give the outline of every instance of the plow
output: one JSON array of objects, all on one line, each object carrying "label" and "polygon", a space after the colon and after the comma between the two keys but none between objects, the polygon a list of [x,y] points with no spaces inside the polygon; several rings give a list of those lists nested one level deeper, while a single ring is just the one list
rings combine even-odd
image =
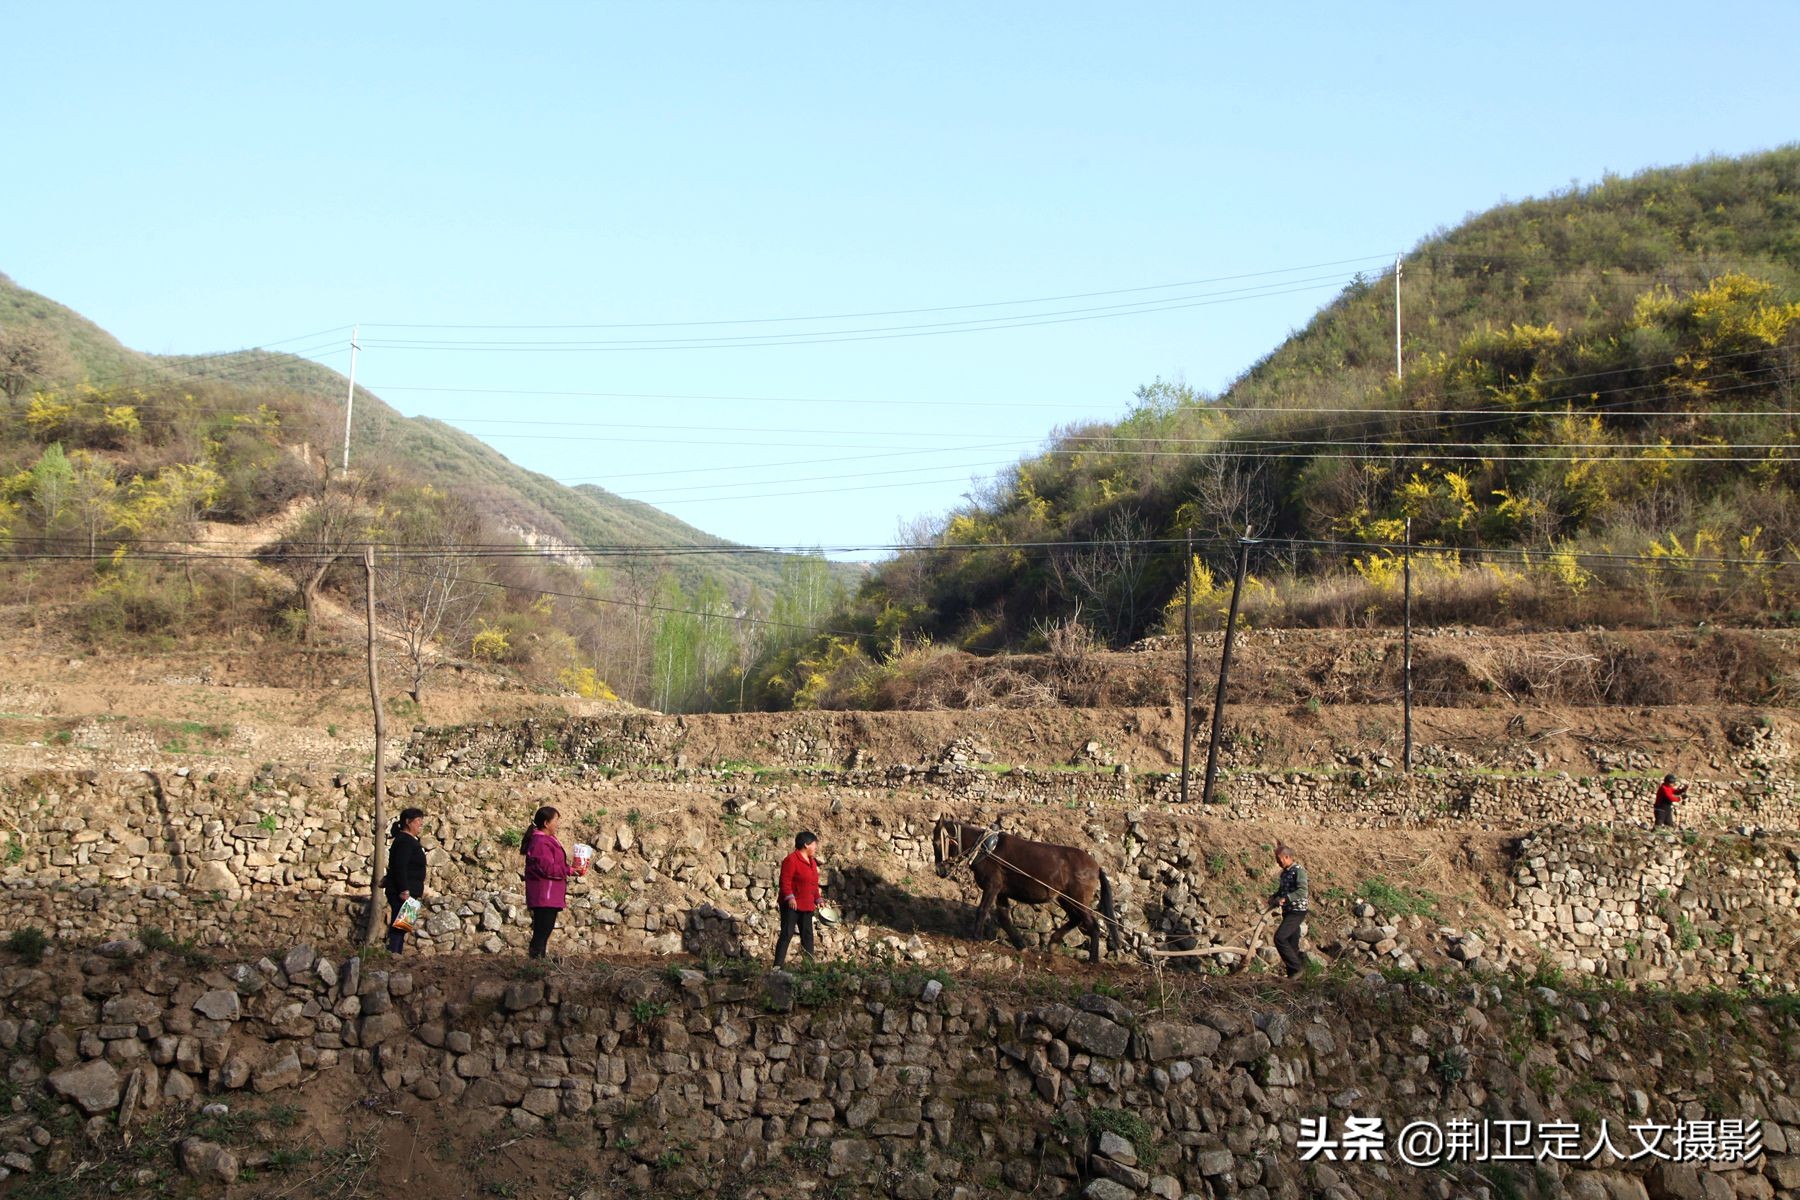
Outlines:
[{"label": "plow", "polygon": [[1264,944],[1277,917],[1277,910],[1265,910],[1245,932],[1241,944],[1222,943],[1210,945],[1167,949],[1168,943],[1143,947],[1143,951],[1153,962],[1164,959],[1208,957],[1237,955],[1239,960],[1231,967],[1231,973],[1236,974],[1246,970]]}]

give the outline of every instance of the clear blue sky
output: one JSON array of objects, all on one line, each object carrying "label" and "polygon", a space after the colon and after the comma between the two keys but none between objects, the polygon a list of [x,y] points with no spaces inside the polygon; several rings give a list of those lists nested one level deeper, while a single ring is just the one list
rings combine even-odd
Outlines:
[{"label": "clear blue sky", "polygon": [[[189,353],[262,344],[362,321],[360,379],[401,410],[456,420],[529,468],[647,499],[709,531],[761,545],[887,543],[902,520],[954,506],[976,476],[1031,451],[1057,422],[1117,416],[1159,374],[1218,390],[1326,303],[1348,276],[1489,205],[1641,168],[1769,148],[1800,137],[1800,5],[1785,2],[1327,5],[814,4],[228,5],[26,4],[0,5],[7,54],[9,182],[0,198],[0,270],[87,315],[137,349]],[[821,321],[669,326],[995,303],[1255,274],[1282,274],[1046,304]],[[1159,298],[1183,298],[1165,311],[954,333],[894,328],[1009,315],[1027,319]],[[402,341],[631,341],[633,348],[409,349]],[[644,325],[601,330],[399,330],[379,325]],[[641,345],[645,339],[754,338],[777,332],[806,344]],[[337,336],[291,344],[342,370],[348,351]],[[821,342],[834,331],[874,329],[910,335]]]}]

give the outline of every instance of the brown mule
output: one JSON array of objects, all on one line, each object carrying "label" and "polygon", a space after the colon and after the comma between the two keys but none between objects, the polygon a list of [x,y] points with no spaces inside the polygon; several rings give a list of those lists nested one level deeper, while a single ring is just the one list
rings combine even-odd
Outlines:
[{"label": "brown mule", "polygon": [[1034,841],[942,817],[934,826],[933,843],[937,875],[947,878],[956,866],[969,866],[982,892],[973,934],[978,940],[984,936],[990,915],[996,918],[1016,949],[1024,949],[1024,940],[1009,915],[1011,901],[1029,904],[1060,903],[1068,919],[1050,935],[1049,946],[1059,945],[1071,930],[1080,927],[1088,937],[1090,960],[1098,962],[1101,952],[1100,920],[1107,921],[1107,943],[1115,954],[1119,949],[1119,927],[1115,916],[1111,883],[1093,856],[1084,850]]}]

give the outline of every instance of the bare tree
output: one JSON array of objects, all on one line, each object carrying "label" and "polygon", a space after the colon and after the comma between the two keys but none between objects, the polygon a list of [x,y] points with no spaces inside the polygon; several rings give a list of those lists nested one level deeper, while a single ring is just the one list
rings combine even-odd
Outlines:
[{"label": "bare tree", "polygon": [[326,480],[318,499],[288,536],[265,551],[267,559],[294,582],[305,620],[304,638],[310,642],[316,639],[319,598],[325,581],[332,567],[347,556],[355,556],[366,538],[371,516],[363,500],[369,477],[367,473],[355,473]]},{"label": "bare tree", "polygon": [[33,325],[0,329],[0,391],[8,400],[16,401],[63,365],[64,357],[59,347],[44,329]]},{"label": "bare tree", "polygon": [[1134,509],[1115,509],[1096,533],[1077,545],[1059,548],[1051,557],[1048,567],[1061,595],[1095,614],[1095,621],[1114,641],[1132,634],[1138,628],[1144,577],[1150,556],[1143,542],[1146,531],[1142,519]]},{"label": "bare tree", "polygon": [[1190,500],[1183,505],[1179,523],[1212,534],[1235,536],[1249,526],[1261,528],[1268,524],[1271,512],[1265,470],[1261,464],[1250,465],[1243,459],[1222,454],[1210,454],[1198,460],[1189,483]]},{"label": "bare tree", "polygon": [[69,457],[73,471],[68,502],[69,510],[74,513],[87,540],[87,553],[90,558],[95,556],[99,535],[116,524],[118,483],[111,465],[88,451],[77,451]]},{"label": "bare tree", "polygon": [[735,668],[738,676],[737,699],[737,711],[744,712],[746,700],[746,685],[749,673],[768,641],[769,627],[763,623],[765,604],[759,591],[753,585],[745,602],[742,619],[738,621],[734,632]]},{"label": "bare tree", "polygon": [[476,562],[466,551],[481,539],[482,523],[471,509],[441,494],[389,524],[382,530],[389,545],[378,555],[376,607],[388,634],[397,644],[411,699],[419,703],[426,679],[440,663],[440,647],[463,644],[481,607],[485,591]]},{"label": "bare tree", "polygon": [[625,684],[626,693],[634,702],[643,702],[649,681],[651,641],[656,614],[652,609],[660,572],[657,566],[645,556],[629,555],[620,560],[615,582],[615,596],[623,602],[620,608],[629,636],[629,679]]},{"label": "bare tree", "polygon": [[1377,512],[1384,506],[1391,491],[1392,467],[1359,457],[1317,461],[1308,472],[1308,480],[1304,490],[1307,524],[1317,532],[1338,531],[1349,518]]}]

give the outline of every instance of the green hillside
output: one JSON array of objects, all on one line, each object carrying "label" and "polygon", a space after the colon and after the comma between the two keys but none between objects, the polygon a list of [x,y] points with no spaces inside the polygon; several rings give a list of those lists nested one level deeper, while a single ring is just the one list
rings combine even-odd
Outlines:
[{"label": "green hillside", "polygon": [[[366,389],[358,389],[352,455],[374,444],[421,479],[437,486],[464,489],[502,519],[539,532],[545,539],[580,544],[731,546],[650,505],[620,497],[592,484],[572,488],[520,467],[469,433],[429,418],[405,418]],[[111,387],[157,387],[188,380],[217,383],[246,393],[305,399],[321,407],[341,409],[348,382],[342,374],[301,357],[262,350],[199,356],[155,356],[132,351],[74,311],[22,288],[0,274],[0,329],[12,333],[34,329],[43,332],[50,349],[48,367],[38,381],[71,388],[92,380],[103,392]],[[779,582],[780,556],[743,555],[701,568],[673,565],[690,585],[698,585],[703,571],[740,590],[752,586],[770,590]],[[323,438],[316,449],[327,451],[334,443]]]},{"label": "green hillside", "polygon": [[[301,357],[260,349],[219,355],[155,356],[132,351],[77,313],[0,277],[0,374],[7,420],[0,422],[0,525],[12,555],[34,554],[24,596],[49,569],[65,598],[80,601],[75,623],[95,637],[134,634],[165,637],[206,626],[215,607],[194,587],[183,601],[158,582],[170,569],[153,557],[192,536],[203,519],[244,525],[276,518],[297,502],[314,505],[285,536],[286,553],[361,539],[550,546],[731,547],[665,513],[591,485],[572,488],[518,466],[476,438],[437,419],[407,418],[359,387],[352,430],[352,476],[333,470],[341,455],[344,376]],[[738,618],[772,613],[800,624],[822,612],[834,581],[856,578],[862,568],[771,553],[467,559],[459,569],[486,590],[473,627],[490,629],[485,655],[548,685],[598,691],[607,680],[632,699],[666,708],[703,704],[714,691],[734,693],[744,664],[769,645],[772,628]],[[260,598],[262,624],[310,638],[317,595],[359,586],[344,560],[315,579],[299,562],[271,558],[296,578],[297,598]],[[70,551],[110,563],[69,567],[43,555]],[[447,654],[479,650],[460,635]]]},{"label": "green hillside", "polygon": [[761,669],[765,704],[861,704],[906,645],[928,642],[980,651],[1041,646],[1062,628],[1116,647],[1179,624],[1184,531],[1199,539],[1194,573],[1200,617],[1218,628],[1237,537],[1248,524],[1266,542],[1255,550],[1246,609],[1261,624],[1369,624],[1398,617],[1398,559],[1387,550],[1412,525],[1421,619],[1552,624],[1788,619],[1797,602],[1800,456],[1800,147],[1655,171],[1490,210],[1422,240],[1403,260],[1404,382],[1394,373],[1394,278],[1359,279],[1217,398],[1162,380],[1140,389],[1138,409],[1116,423],[1056,431],[1042,454],[1017,464],[986,497],[945,515],[933,548],[887,562],[832,624],[864,636],[819,640],[772,657]]}]

